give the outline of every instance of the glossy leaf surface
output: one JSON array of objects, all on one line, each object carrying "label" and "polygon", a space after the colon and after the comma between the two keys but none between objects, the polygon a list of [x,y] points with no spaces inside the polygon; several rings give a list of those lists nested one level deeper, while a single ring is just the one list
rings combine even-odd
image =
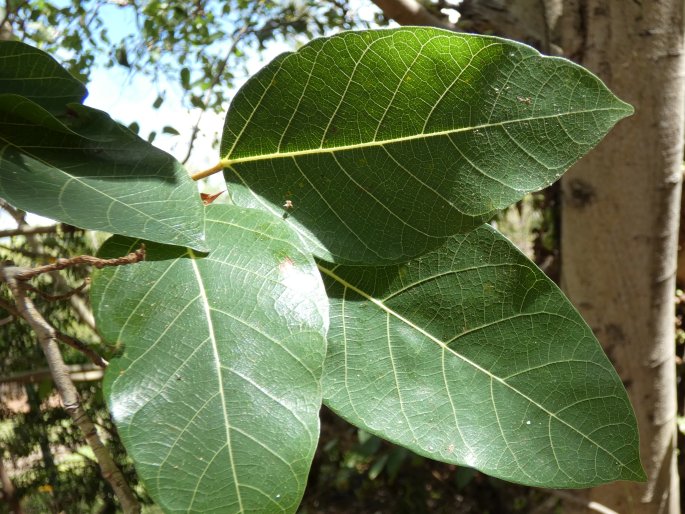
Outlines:
[{"label": "glossy leaf surface", "polygon": [[617,121],[631,113],[633,108],[617,99],[594,75],[567,60],[542,56],[528,46],[496,38],[466,35],[436,29],[415,27],[380,31],[349,32],[313,41],[296,52],[279,57],[251,79],[236,96],[228,111],[220,150],[227,180],[234,183],[234,199],[241,205],[258,206],[280,213],[285,200],[293,202],[289,217],[316,254],[325,260],[347,263],[379,263],[405,260],[439,245],[446,236],[473,229],[502,208],[555,181],[574,162],[593,147]]},{"label": "glossy leaf surface", "polygon": [[[207,208],[207,238],[214,251],[206,258],[175,247],[147,244],[147,262],[97,272],[92,295],[99,330],[107,340],[125,345],[124,355],[110,363],[105,379],[105,393],[119,433],[151,495],[166,512],[296,512],[318,439],[321,398],[320,379],[325,353],[328,306],[321,278],[311,257],[301,252],[299,239],[278,217],[226,205],[213,205]],[[121,256],[140,243],[115,236],[104,245],[102,255]]]},{"label": "glossy leaf surface", "polygon": [[49,57],[40,51],[19,43],[0,42],[0,196],[19,208],[83,228],[103,231],[204,250],[202,227],[202,206],[198,198],[197,189],[181,165],[171,156],[147,143],[114,121],[106,113],[78,104],[85,93],[85,88]]},{"label": "glossy leaf surface", "polygon": [[331,302],[331,324],[324,382],[324,402],[352,423],[431,458],[473,467],[493,476],[520,483],[548,487],[587,487],[615,480],[639,480],[644,478],[638,455],[638,434],[634,415],[622,383],[589,328],[558,288],[504,237],[486,225],[467,235],[452,237],[441,249],[399,266],[368,268],[321,265]]}]

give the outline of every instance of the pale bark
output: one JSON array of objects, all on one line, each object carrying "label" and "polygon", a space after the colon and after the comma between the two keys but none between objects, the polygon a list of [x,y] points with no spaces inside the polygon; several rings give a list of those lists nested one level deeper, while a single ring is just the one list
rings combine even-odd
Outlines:
[{"label": "pale bark", "polygon": [[552,52],[557,53],[558,49],[550,45],[550,38],[548,28],[551,24],[547,22],[544,0],[464,0],[458,9],[461,15],[459,26],[464,30],[484,34],[493,34],[524,42],[548,53]]},{"label": "pale bark", "polygon": [[420,3],[416,0],[372,0],[384,13],[386,17],[392,19],[401,25],[414,25],[431,26],[454,30],[455,26],[445,19],[434,15]]},{"label": "pale bark", "polygon": [[676,433],[676,401],[674,347],[674,284],[683,152],[683,63],[683,0],[564,0],[559,28],[560,42],[566,54],[598,74],[617,95],[635,106],[636,115],[620,123],[598,147],[569,171],[562,182],[563,199],[561,240],[563,288],[598,336],[625,384],[639,420],[641,458],[649,479],[646,484],[621,482],[589,490],[588,497],[624,514],[679,513],[679,493],[675,453]]}]

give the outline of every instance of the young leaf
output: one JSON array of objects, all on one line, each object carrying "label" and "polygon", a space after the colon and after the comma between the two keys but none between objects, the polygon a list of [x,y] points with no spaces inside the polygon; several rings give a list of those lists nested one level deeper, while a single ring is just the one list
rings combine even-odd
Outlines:
[{"label": "young leaf", "polygon": [[76,103],[85,95],[85,88],[46,54],[27,45],[11,42],[0,42],[0,173],[0,195],[17,207],[83,228],[103,231],[204,250],[202,206],[197,199],[197,190],[182,166],[169,155],[147,143],[114,121],[106,113]]},{"label": "young leaf", "polygon": [[287,196],[297,206],[288,218],[320,258],[341,263],[383,263],[403,261],[437,246],[448,236],[475,228],[500,209],[555,181],[572,163],[592,148],[618,120],[632,113],[632,108],[615,97],[594,75],[565,59],[544,57],[528,46],[492,37],[467,35],[429,28],[402,28],[393,30],[349,32],[311,42],[296,52],[278,57],[245,84],[228,110],[221,147],[222,163],[236,203],[282,213],[281,205]]},{"label": "young leaf", "polygon": [[[189,250],[149,243],[143,264],[99,270],[94,277],[92,300],[99,329],[106,340],[123,342],[125,355],[111,362],[105,377],[105,394],[122,439],[152,497],[167,512],[296,512],[319,435],[320,381],[325,353],[328,306],[321,278],[311,257],[299,249],[302,244],[282,220],[261,212],[222,204],[207,207],[207,239],[214,251],[207,257],[200,257]],[[102,256],[123,255],[140,242],[114,236],[102,248]]]},{"label": "young leaf", "polygon": [[444,246],[420,258],[397,266],[366,268],[320,264],[331,301],[331,323],[324,379],[324,402],[355,425],[433,459],[465,465],[506,480],[543,487],[588,487],[611,481],[645,479],[639,460],[638,433],[634,414],[622,384],[592,332],[558,288],[504,237],[486,224],[467,235],[452,236]]}]

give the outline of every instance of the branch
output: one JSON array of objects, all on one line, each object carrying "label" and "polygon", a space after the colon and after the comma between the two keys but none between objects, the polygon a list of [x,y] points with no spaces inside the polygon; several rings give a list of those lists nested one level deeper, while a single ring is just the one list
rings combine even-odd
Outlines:
[{"label": "branch", "polygon": [[[26,223],[25,219],[26,213],[21,210],[16,208],[4,199],[0,198],[0,207],[13,217],[18,226],[22,225]],[[0,28],[2,25],[0,23]]]},{"label": "branch", "polygon": [[450,30],[458,30],[455,25],[433,14],[416,0],[372,0],[383,12],[385,16],[392,19],[401,25],[414,25],[438,27]]},{"label": "branch", "polygon": [[42,274],[65,269],[76,265],[85,264],[91,265],[99,269],[104,267],[126,265],[136,263],[145,259],[145,247],[142,243],[139,249],[125,256],[111,259],[104,259],[88,255],[84,255],[66,259],[64,258],[59,259],[54,263],[29,269],[23,269],[15,273],[14,279],[20,281],[28,280]]},{"label": "branch", "polygon": [[5,237],[10,237],[22,235],[26,235],[43,234],[54,233],[58,232],[60,225],[56,224],[57,225],[43,226],[22,226],[18,228],[14,229],[2,230],[0,232],[0,238]]},{"label": "branch", "polygon": [[[93,363],[101,368],[106,368],[109,363],[84,343],[72,337],[57,330],[51,326],[55,334],[55,338],[89,357]],[[23,318],[20,312],[12,305],[0,298],[0,307],[8,312],[13,316],[19,318]]]},{"label": "branch", "polygon": [[100,439],[93,423],[81,405],[79,396],[69,375],[69,371],[64,362],[56,341],[56,334],[54,329],[43,317],[38,311],[30,298],[26,294],[22,284],[16,276],[23,271],[15,267],[0,267],[0,276],[8,285],[13,296],[19,313],[29,324],[36,334],[41,347],[45,355],[55,384],[65,409],[75,424],[80,428],[97,459],[104,479],[109,483],[118,498],[125,513],[140,513],[140,506],[136,498],[110,454]]},{"label": "branch", "polygon": [[[52,377],[49,367],[41,369],[26,371],[6,376],[0,376],[0,383],[36,383]],[[94,381],[98,381],[102,379],[104,373],[102,369],[93,365],[66,365],[71,380],[75,382]]]},{"label": "branch", "polygon": [[26,283],[26,288],[31,291],[38,294],[45,300],[50,302],[66,300],[70,298],[74,295],[83,291],[90,283],[90,279],[87,277],[80,286],[75,288],[71,289],[65,293],[57,295],[50,295],[37,288],[34,287]]}]

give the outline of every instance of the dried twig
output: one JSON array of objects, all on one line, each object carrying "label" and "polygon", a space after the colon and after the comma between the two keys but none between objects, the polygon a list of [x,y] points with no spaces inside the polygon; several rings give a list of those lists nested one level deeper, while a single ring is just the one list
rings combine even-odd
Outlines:
[{"label": "dried twig", "polygon": [[16,272],[14,279],[20,281],[25,281],[41,274],[65,269],[76,265],[85,264],[91,265],[99,269],[104,267],[125,265],[139,262],[145,259],[145,247],[142,243],[140,248],[132,252],[125,256],[111,259],[104,259],[88,255],[84,255],[66,259],[65,258],[59,259],[54,263],[29,269],[24,269]]},{"label": "dried twig", "polygon": [[80,398],[69,375],[69,371],[64,362],[57,343],[56,331],[43,317],[38,311],[32,301],[26,294],[22,282],[16,277],[23,272],[20,268],[4,266],[0,268],[0,277],[7,283],[16,303],[18,313],[27,321],[36,334],[41,347],[45,355],[56,387],[59,393],[65,409],[69,414],[74,422],[81,430],[96,457],[104,478],[112,488],[118,498],[125,513],[140,513],[140,505],[109,452],[103,444],[93,423],[81,405]]}]

